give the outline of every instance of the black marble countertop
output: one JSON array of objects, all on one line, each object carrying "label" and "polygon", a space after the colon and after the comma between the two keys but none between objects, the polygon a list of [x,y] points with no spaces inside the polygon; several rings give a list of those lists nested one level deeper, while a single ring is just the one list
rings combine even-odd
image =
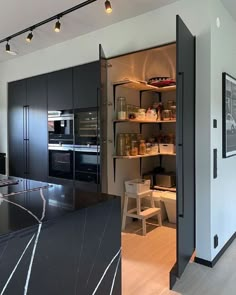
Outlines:
[{"label": "black marble countertop", "polygon": [[[82,192],[76,187],[41,182],[12,177],[8,178],[19,183],[0,188],[0,295],[7,295],[89,295],[121,295],[121,211],[120,198],[106,194]],[[6,176],[0,176],[0,180],[6,179]]]},{"label": "black marble countertop", "polygon": [[116,196],[101,193],[87,192],[80,191],[76,186],[68,185],[62,185],[37,181],[14,177],[7,177],[0,174],[0,181],[7,179],[17,181],[18,184],[0,187],[0,193],[3,197],[0,201],[0,235],[9,233],[13,231],[22,229],[26,227],[38,224],[39,221],[43,222],[48,221],[80,209],[89,207],[97,204],[106,201],[116,198]]}]

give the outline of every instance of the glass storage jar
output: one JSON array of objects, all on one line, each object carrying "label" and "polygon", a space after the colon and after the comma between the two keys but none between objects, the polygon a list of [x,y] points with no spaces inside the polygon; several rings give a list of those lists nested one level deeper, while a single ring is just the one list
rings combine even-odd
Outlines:
[{"label": "glass storage jar", "polygon": [[137,156],[138,154],[138,142],[134,140],[132,141],[131,142],[131,150],[130,155],[133,156]]},{"label": "glass storage jar", "polygon": [[124,97],[118,97],[117,100],[117,119],[120,120],[126,120],[127,118],[127,109],[126,98]]},{"label": "glass storage jar", "polygon": [[125,156],[126,139],[125,135],[126,134],[120,133],[117,135],[117,147],[116,151],[118,156]]},{"label": "glass storage jar", "polygon": [[139,155],[145,155],[146,153],[146,145],[144,140],[140,140],[139,145]]}]

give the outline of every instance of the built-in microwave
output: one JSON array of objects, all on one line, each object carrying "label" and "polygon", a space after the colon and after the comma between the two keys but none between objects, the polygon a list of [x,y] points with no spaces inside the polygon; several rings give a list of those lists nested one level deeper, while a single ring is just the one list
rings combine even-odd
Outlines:
[{"label": "built-in microwave", "polygon": [[48,112],[48,136],[49,144],[73,144],[74,140],[74,116],[72,111],[53,111]]}]

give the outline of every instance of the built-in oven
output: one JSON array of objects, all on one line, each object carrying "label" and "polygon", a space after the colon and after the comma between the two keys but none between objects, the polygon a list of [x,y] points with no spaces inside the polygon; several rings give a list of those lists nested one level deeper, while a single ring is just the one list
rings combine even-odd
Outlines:
[{"label": "built-in oven", "polygon": [[73,144],[74,142],[74,116],[73,111],[49,111],[48,114],[48,138],[49,144]]},{"label": "built-in oven", "polygon": [[67,147],[63,146],[51,145],[49,144],[48,150],[49,154],[49,175],[50,177],[54,177],[73,180],[73,168],[74,158],[73,145],[72,147],[68,146]]},{"label": "built-in oven", "polygon": [[95,184],[98,188],[100,184],[100,154],[99,147],[97,146],[81,146],[75,148],[75,180],[77,181],[84,182],[90,184]]}]

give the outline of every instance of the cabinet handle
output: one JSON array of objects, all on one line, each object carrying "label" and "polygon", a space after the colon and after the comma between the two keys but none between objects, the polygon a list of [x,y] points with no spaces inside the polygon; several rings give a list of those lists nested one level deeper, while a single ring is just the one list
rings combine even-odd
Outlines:
[{"label": "cabinet handle", "polygon": [[184,72],[179,72],[178,75],[178,95],[177,116],[177,122],[178,126],[177,131],[178,144],[177,149],[178,147],[177,158],[177,165],[178,185],[178,216],[182,218],[184,218],[185,201],[184,180],[184,165],[183,161],[184,157],[183,158],[184,153],[183,132],[183,118],[184,112],[185,110],[183,109],[184,103],[183,104],[184,98]]}]

